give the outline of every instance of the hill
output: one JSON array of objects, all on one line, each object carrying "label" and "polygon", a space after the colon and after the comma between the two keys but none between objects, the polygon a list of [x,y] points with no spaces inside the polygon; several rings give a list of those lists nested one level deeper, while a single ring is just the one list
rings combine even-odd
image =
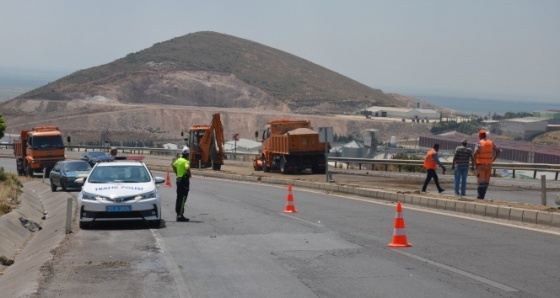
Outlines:
[{"label": "hill", "polygon": [[[295,117],[299,114],[325,115],[330,114],[354,114],[365,106],[374,105],[404,107],[413,99],[394,94],[387,94],[293,55],[252,41],[214,32],[197,32],[155,44],[149,48],[126,56],[107,64],[78,71],[46,85],[21,95],[2,104],[2,111],[8,123],[8,132],[15,133],[21,128],[41,124],[55,124],[70,134],[97,139],[100,130],[109,129],[115,136],[121,134],[129,138],[139,138],[147,135],[151,138],[170,138],[194,123],[207,123],[211,117],[199,112],[201,108],[239,115],[228,117],[233,121],[225,124],[232,130],[249,136],[269,119],[276,117]],[[348,120],[335,119],[345,124],[329,125],[340,128],[334,132],[341,135],[354,134],[362,125],[347,124]],[[256,115],[253,119],[246,115]]]}]

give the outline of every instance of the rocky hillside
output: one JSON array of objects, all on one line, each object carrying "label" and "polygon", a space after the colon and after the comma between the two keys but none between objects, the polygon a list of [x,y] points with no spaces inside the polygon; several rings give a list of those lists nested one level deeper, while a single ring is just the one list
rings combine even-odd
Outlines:
[{"label": "rocky hillside", "polygon": [[[194,123],[208,123],[212,112],[220,112],[228,133],[236,132],[248,138],[268,120],[279,117],[310,119],[314,114],[313,126],[333,126],[337,135],[357,134],[361,130],[369,128],[389,129],[385,126],[406,127],[403,123],[389,124],[360,118],[352,119],[330,116],[336,114],[354,115],[365,106],[376,105],[400,107],[406,107],[412,99],[396,94],[387,94],[293,55],[251,41],[213,32],[198,32],[158,43],[147,49],[131,54],[107,64],[79,71],[1,104],[0,108],[8,124],[7,133],[17,133],[20,128],[27,128],[41,124],[53,124],[82,141],[97,140],[101,130],[110,130],[114,139],[171,139]],[[415,129],[398,128],[409,138],[414,138],[422,124],[414,124]],[[380,134],[399,135],[397,131],[384,131]],[[421,133],[427,133],[429,129],[423,128]]]}]

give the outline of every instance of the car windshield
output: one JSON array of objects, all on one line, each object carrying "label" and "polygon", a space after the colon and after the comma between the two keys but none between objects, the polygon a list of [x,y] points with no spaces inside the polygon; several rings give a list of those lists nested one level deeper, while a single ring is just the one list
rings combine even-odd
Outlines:
[{"label": "car windshield", "polygon": [[91,170],[91,168],[89,164],[85,162],[69,162],[64,164],[64,170],[67,171],[87,171]]},{"label": "car windshield", "polygon": [[137,165],[112,165],[110,166],[99,166],[94,169],[89,176],[88,181],[91,183],[109,183],[114,182],[137,183],[143,183],[151,181],[150,175],[145,167]]}]

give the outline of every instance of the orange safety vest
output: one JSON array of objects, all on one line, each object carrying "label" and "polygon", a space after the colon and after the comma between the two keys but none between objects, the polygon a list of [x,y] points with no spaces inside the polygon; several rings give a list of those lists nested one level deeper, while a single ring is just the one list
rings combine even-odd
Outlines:
[{"label": "orange safety vest", "polygon": [[427,154],[424,160],[423,166],[427,169],[435,169],[437,168],[437,164],[435,160],[434,156],[437,152],[433,149],[431,149]]},{"label": "orange safety vest", "polygon": [[476,162],[478,164],[492,164],[493,160],[494,143],[491,140],[483,139],[479,141],[479,151],[477,155]]}]

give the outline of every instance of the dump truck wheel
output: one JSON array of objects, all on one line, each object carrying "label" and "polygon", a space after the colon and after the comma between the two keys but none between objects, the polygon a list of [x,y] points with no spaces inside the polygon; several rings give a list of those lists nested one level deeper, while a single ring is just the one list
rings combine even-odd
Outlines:
[{"label": "dump truck wheel", "polygon": [[267,164],[265,159],[263,157],[262,163],[262,167],[264,172],[270,172],[270,169]]},{"label": "dump truck wheel", "polygon": [[280,172],[283,174],[287,174],[286,167],[286,163],[287,163],[285,158],[283,156],[280,161]]},{"label": "dump truck wheel", "polygon": [[33,177],[33,170],[30,165],[29,167],[28,165],[27,170],[27,176],[32,177]]}]

